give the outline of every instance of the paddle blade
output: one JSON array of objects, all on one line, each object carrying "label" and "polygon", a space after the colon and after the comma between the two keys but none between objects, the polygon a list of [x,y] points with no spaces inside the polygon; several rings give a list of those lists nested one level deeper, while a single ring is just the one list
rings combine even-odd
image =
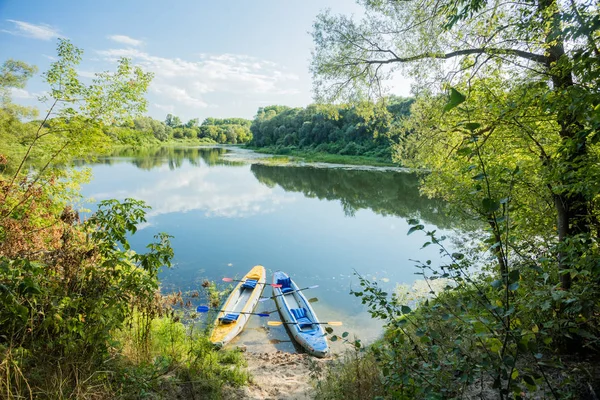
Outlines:
[{"label": "paddle blade", "polygon": [[332,321],[325,323],[328,324],[332,326],[342,326],[342,322],[340,321]]},{"label": "paddle blade", "polygon": [[270,285],[274,288],[280,288],[283,286],[280,284],[272,284]]},{"label": "paddle blade", "polygon": [[209,308],[210,307],[204,306],[198,306],[196,310],[197,312],[201,313],[208,312]]},{"label": "paddle blade", "polygon": [[257,313],[259,314],[255,314],[261,317],[268,317],[271,315],[268,313]]},{"label": "paddle blade", "polygon": [[277,321],[268,321],[267,324],[269,326],[278,326],[283,325],[283,322]]},{"label": "paddle blade", "polygon": [[233,280],[233,278],[226,277],[221,279],[223,280],[221,281],[228,282],[232,282]]},{"label": "paddle blade", "polygon": [[319,299],[315,297],[307,300],[309,301],[307,302],[311,303],[315,303],[319,301]]},{"label": "paddle blade", "polygon": [[263,297],[259,299],[259,302],[263,302],[272,299],[269,297]]},{"label": "paddle blade", "polygon": [[318,288],[320,286],[318,285],[313,285],[315,286],[310,286],[306,288],[308,289]]}]

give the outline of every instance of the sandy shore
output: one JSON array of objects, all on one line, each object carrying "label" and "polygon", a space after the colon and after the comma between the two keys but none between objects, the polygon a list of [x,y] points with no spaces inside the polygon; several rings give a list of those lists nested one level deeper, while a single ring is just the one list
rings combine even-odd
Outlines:
[{"label": "sandy shore", "polygon": [[312,399],[314,389],[310,381],[310,363],[326,363],[328,360],[320,360],[306,354],[291,353],[276,351],[277,352],[245,353],[245,357],[248,363],[248,371],[252,376],[252,380],[249,386],[241,388],[226,388],[224,392],[224,398],[228,400],[239,399],[268,400],[301,400]]}]

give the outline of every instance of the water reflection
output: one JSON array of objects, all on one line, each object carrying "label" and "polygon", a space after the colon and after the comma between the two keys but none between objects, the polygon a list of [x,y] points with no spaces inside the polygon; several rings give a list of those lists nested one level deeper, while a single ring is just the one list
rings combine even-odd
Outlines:
[{"label": "water reflection", "polygon": [[118,149],[108,156],[103,156],[90,163],[79,162],[75,164],[79,166],[88,165],[113,165],[121,163],[129,163],[143,170],[151,170],[167,165],[170,170],[174,170],[182,167],[186,162],[193,166],[201,166],[202,163],[209,166],[223,165],[234,166],[244,165],[244,162],[224,159],[222,157],[228,150],[221,147],[150,147],[148,148],[126,148]]},{"label": "water reflection", "polygon": [[317,198],[321,200],[339,200],[346,216],[354,216],[359,209],[369,209],[380,215],[386,216],[390,215],[406,218],[416,218],[435,225],[441,228],[449,228],[451,221],[443,212],[445,207],[443,201],[428,199],[420,196],[418,187],[419,183],[416,174],[399,172],[322,168],[270,166],[254,164],[251,169],[255,177],[262,183],[270,187],[279,186],[286,191],[299,192],[310,198]]},{"label": "water reflection", "polygon": [[[173,147],[139,149],[120,149],[111,156],[99,158],[92,165],[114,166],[119,164],[128,163],[142,170],[155,172],[152,185],[144,185],[139,180],[137,185],[93,194],[96,200],[111,198],[134,197],[148,202],[153,208],[149,216],[196,210],[204,211],[207,216],[246,217],[252,215],[271,212],[283,202],[292,202],[293,198],[272,190],[279,186],[285,192],[300,192],[307,198],[339,201],[346,216],[352,217],[360,209],[369,209],[382,216],[395,216],[403,218],[417,218],[441,228],[449,228],[456,221],[446,215],[444,202],[419,196],[418,179],[415,174],[399,172],[324,168],[315,168],[308,166],[272,166],[254,163],[249,167],[258,182],[248,180],[246,169],[249,165],[241,161],[232,161],[221,157],[227,152],[237,150],[217,147],[181,148]],[[201,166],[214,167],[207,170]],[[245,167],[240,169],[227,167]]]}]

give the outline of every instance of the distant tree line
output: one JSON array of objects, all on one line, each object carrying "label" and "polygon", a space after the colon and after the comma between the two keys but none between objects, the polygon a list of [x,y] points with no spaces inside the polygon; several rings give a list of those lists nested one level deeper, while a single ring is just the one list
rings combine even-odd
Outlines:
[{"label": "distant tree line", "polygon": [[110,125],[103,128],[104,133],[111,138],[113,142],[126,145],[143,145],[162,142],[175,139],[199,139],[203,142],[228,144],[245,143],[251,139],[250,125],[252,121],[240,118],[228,118],[222,119],[206,118],[200,126],[198,117],[190,120],[184,124],[179,117],[169,114],[163,122],[147,116],[136,117],[132,122],[125,125]]},{"label": "distant tree line", "polygon": [[400,121],[410,114],[410,105],[415,101],[411,98],[404,98],[392,96],[385,99],[379,103],[365,102],[353,105],[313,104],[303,108],[294,108],[276,105],[260,108],[250,128],[253,137],[250,144],[257,147],[272,147],[280,154],[297,149],[344,155],[365,155],[391,160],[391,145],[399,135],[403,134]]},{"label": "distant tree line", "polygon": [[245,143],[251,140],[252,136],[250,130],[251,121],[241,118],[226,118],[222,119],[214,118],[206,118],[200,126],[198,118],[189,120],[186,124],[182,123],[179,117],[168,114],[165,121],[165,125],[172,130],[172,137],[176,139],[187,138],[209,139],[218,143],[227,143],[232,144],[241,143]]}]

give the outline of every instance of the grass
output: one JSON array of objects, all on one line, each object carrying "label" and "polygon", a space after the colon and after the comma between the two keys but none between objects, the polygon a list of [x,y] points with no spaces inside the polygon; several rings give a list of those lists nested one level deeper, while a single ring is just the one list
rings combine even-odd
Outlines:
[{"label": "grass", "polygon": [[355,165],[363,165],[387,167],[398,167],[398,165],[382,158],[373,156],[353,155],[344,155],[321,152],[317,152],[309,150],[290,150],[286,148],[279,149],[271,147],[266,147],[260,148],[247,146],[245,147],[262,154],[284,155],[290,157],[296,158],[306,162],[319,162],[336,164]]},{"label": "grass", "polygon": [[245,361],[241,352],[237,350],[216,350],[204,331],[196,328],[192,325],[187,326],[168,317],[155,318],[149,322],[149,335],[143,334],[148,322],[140,315],[136,314],[132,319],[132,323],[128,329],[116,333],[115,338],[119,342],[120,358],[116,367],[122,371],[116,375],[120,377],[111,383],[112,389],[123,398],[153,397],[158,398],[220,398],[221,389],[224,385],[241,386],[248,382],[250,376],[244,371]]},{"label": "grass", "polygon": [[238,387],[246,384],[250,377],[245,370],[246,362],[241,352],[237,350],[216,350],[205,332],[180,322],[172,315],[148,319],[136,311],[131,317],[125,329],[114,332],[109,356],[100,363],[82,354],[64,354],[59,358],[36,354],[17,347],[0,346],[0,399],[39,398],[68,399],[154,399],[175,398],[220,399],[223,387],[228,386]]}]

